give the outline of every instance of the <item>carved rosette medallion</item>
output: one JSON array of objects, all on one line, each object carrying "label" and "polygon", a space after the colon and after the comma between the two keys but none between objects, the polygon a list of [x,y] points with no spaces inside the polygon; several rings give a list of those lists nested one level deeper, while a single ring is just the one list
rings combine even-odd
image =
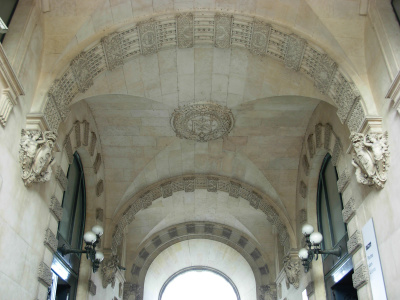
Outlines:
[{"label": "carved rosette medallion", "polygon": [[177,136],[181,138],[198,141],[199,142],[205,142],[221,138],[228,135],[234,125],[234,118],[230,109],[215,103],[198,103],[194,104],[191,104],[175,109],[171,116],[171,125]]}]

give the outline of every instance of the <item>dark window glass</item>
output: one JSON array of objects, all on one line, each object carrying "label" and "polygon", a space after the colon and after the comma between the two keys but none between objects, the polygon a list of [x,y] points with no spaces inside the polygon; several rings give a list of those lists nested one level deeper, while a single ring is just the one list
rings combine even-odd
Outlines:
[{"label": "dark window glass", "polygon": [[336,170],[331,161],[331,156],[327,155],[322,165],[319,177],[318,190],[318,216],[319,230],[322,234],[324,238],[322,245],[324,249],[334,248],[343,238],[346,234],[346,228],[342,216],[342,211],[343,207],[341,197],[338,191],[337,184],[338,177]]},{"label": "dark window glass", "polygon": [[[18,0],[0,0],[0,17],[7,26],[9,26],[13,14],[18,3]],[[1,34],[0,32],[0,40],[2,43],[5,34]]]},{"label": "dark window glass", "polygon": [[392,0],[391,3],[395,14],[399,23],[400,23],[400,0]]}]

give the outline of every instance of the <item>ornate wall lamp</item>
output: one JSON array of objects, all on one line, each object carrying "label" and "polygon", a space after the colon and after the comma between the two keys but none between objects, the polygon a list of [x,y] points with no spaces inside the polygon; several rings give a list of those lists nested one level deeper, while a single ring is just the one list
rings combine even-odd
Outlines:
[{"label": "ornate wall lamp", "polygon": [[65,244],[60,248],[58,249],[62,256],[72,253],[86,253],[86,257],[91,260],[94,274],[97,271],[100,265],[104,258],[104,254],[101,252],[96,252],[96,247],[99,242],[104,230],[100,225],[96,225],[92,227],[92,231],[86,232],[83,237],[86,243],[85,250],[75,249],[66,249]]},{"label": "ornate wall lamp", "polygon": [[313,226],[309,224],[305,224],[302,228],[302,232],[306,239],[307,249],[305,248],[300,249],[298,253],[299,258],[300,258],[305,269],[305,273],[307,273],[310,267],[310,265],[313,259],[318,260],[318,254],[326,254],[330,255],[331,254],[340,257],[341,255],[341,247],[334,249],[326,250],[322,250],[320,247],[321,241],[322,243],[323,238],[322,234],[318,232],[314,232]]}]

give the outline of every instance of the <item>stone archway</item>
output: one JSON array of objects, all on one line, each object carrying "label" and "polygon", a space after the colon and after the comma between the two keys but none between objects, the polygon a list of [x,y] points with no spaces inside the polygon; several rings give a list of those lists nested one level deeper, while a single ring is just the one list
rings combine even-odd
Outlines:
[{"label": "stone archway", "polygon": [[311,43],[300,37],[277,25],[271,25],[259,19],[255,19],[244,15],[198,12],[165,15],[139,22],[133,26],[127,27],[104,37],[97,43],[74,58],[69,66],[59,79],[55,80],[48,92],[43,111],[44,117],[50,129],[56,130],[58,126],[69,114],[69,106],[72,100],[80,93],[85,93],[93,84],[97,76],[107,70],[112,70],[124,64],[131,59],[138,56],[153,54],[165,49],[176,47],[180,49],[189,48],[199,45],[212,45],[217,48],[227,48],[234,47],[247,49],[254,55],[269,56],[281,62],[287,68],[296,72],[300,72],[312,80],[316,89],[331,98],[338,108],[338,116],[342,123],[346,124],[351,131],[359,131],[366,114],[362,104],[364,100],[355,86],[340,69],[337,63]]}]

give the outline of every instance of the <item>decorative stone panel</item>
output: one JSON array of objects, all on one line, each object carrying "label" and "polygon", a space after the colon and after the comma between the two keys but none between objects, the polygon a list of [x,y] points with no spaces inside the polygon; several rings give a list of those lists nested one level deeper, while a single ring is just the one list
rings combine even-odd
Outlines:
[{"label": "decorative stone panel", "polygon": [[351,219],[355,214],[356,212],[355,200],[352,196],[345,205],[342,211],[343,220],[345,223],[349,223]]},{"label": "decorative stone panel", "polygon": [[52,251],[54,254],[57,250],[58,245],[58,241],[54,233],[48,228],[46,231],[45,235],[44,244],[49,247]]},{"label": "decorative stone panel", "polygon": [[72,164],[73,160],[73,151],[71,142],[70,135],[68,134],[65,139],[64,144],[64,148],[66,152],[66,156],[67,154],[69,164]]},{"label": "decorative stone panel", "polygon": [[187,223],[186,228],[187,233],[192,234],[190,233],[195,233],[195,224],[188,224]]},{"label": "decorative stone panel", "polygon": [[179,48],[192,48],[194,45],[194,21],[193,14],[191,13],[181,13],[183,14],[178,14],[176,18],[177,26],[177,43]]},{"label": "decorative stone panel", "polygon": [[169,230],[168,231],[169,237],[172,238],[179,236],[178,235],[177,228],[175,227]]},{"label": "decorative stone panel", "polygon": [[232,233],[232,230],[231,230],[227,228],[223,228],[222,234],[225,238],[229,239]]},{"label": "decorative stone panel", "polygon": [[229,48],[231,44],[231,33],[232,15],[224,14],[217,13],[215,16],[215,22],[214,20],[215,28],[215,42],[214,40],[215,47],[222,48]]},{"label": "decorative stone panel", "polygon": [[262,22],[255,20],[252,27],[252,32],[250,44],[250,51],[258,55],[264,55],[266,54],[266,50],[269,43],[270,36],[271,26]]},{"label": "decorative stone panel", "polygon": [[287,36],[287,40],[285,57],[284,62],[286,67],[291,69],[295,71],[299,71],[300,69],[303,57],[305,51],[306,41],[293,34]]},{"label": "decorative stone panel", "polygon": [[231,182],[231,186],[230,188],[229,195],[235,198],[239,198],[240,194],[240,187],[242,187],[238,184],[234,182]]},{"label": "decorative stone panel", "polygon": [[142,22],[141,21],[138,25],[141,45],[140,43],[142,55],[154,54],[153,53],[157,52],[158,48],[157,26],[156,22],[152,19],[150,19],[150,20]]},{"label": "decorative stone panel", "polygon": [[351,112],[350,111],[349,117],[346,123],[349,128],[350,132],[357,132],[360,128],[362,124],[365,119],[365,113],[362,107],[361,101],[357,100],[354,105]]},{"label": "decorative stone panel", "polygon": [[52,283],[52,273],[50,267],[49,267],[43,262],[39,263],[38,276],[39,281],[45,285],[47,287],[49,287]]},{"label": "decorative stone panel", "polygon": [[89,126],[89,122],[88,122],[85,120],[84,122],[83,120],[84,128],[83,145],[86,146],[88,146],[89,142],[89,130],[90,130]]},{"label": "decorative stone panel", "polygon": [[250,254],[253,259],[254,261],[255,259],[255,261],[261,257],[261,253],[260,252],[257,248]]},{"label": "decorative stone panel", "polygon": [[101,163],[102,160],[101,155],[100,153],[97,153],[93,166],[94,172],[96,174],[98,173]]},{"label": "decorative stone panel", "polygon": [[81,145],[81,131],[80,122],[78,121],[77,120],[74,124],[75,137],[76,141],[76,146],[78,149]]},{"label": "decorative stone panel", "polygon": [[104,212],[102,208],[97,208],[96,211],[96,220],[102,222],[103,222],[104,218]]},{"label": "decorative stone panel", "polygon": [[312,134],[310,134],[307,139],[308,151],[310,155],[311,158],[313,158],[315,154],[314,136],[313,134]]},{"label": "decorative stone panel", "polygon": [[56,218],[58,222],[62,219],[63,209],[60,203],[56,197],[56,196],[53,195],[51,198],[49,210],[53,213]]},{"label": "decorative stone panel", "polygon": [[310,167],[308,159],[306,155],[303,155],[302,162],[303,169],[306,175],[308,176],[310,171]]},{"label": "decorative stone panel", "polygon": [[340,158],[341,151],[342,147],[339,139],[337,137],[335,143],[333,150],[332,157],[332,164],[335,166],[337,166],[339,158]]},{"label": "decorative stone panel", "polygon": [[97,288],[95,284],[92,280],[89,280],[88,285],[88,289],[90,294],[94,296],[96,295],[96,292]]},{"label": "decorative stone panel", "polygon": [[58,166],[55,173],[55,177],[60,186],[63,190],[64,192],[67,188],[68,184],[68,180],[63,170],[62,170],[61,166]]},{"label": "decorative stone panel", "polygon": [[5,126],[10,113],[14,106],[17,104],[16,97],[13,97],[11,91],[7,89],[5,89],[0,97],[0,123],[3,127]]},{"label": "decorative stone panel", "polygon": [[269,269],[267,265],[262,266],[264,267],[259,268],[260,274],[264,276],[269,274]]},{"label": "decorative stone panel", "polygon": [[166,183],[162,185],[161,184],[162,193],[162,197],[164,198],[168,198],[168,197],[172,196],[173,192],[171,182],[168,182]]},{"label": "decorative stone panel", "polygon": [[309,297],[314,294],[315,291],[314,282],[310,282],[306,287],[307,295]]},{"label": "decorative stone panel", "polygon": [[204,228],[205,233],[212,234],[214,229],[214,225],[212,224],[205,224],[205,230]]},{"label": "decorative stone panel", "polygon": [[108,70],[112,70],[119,66],[123,65],[123,55],[121,34],[116,32],[115,32],[101,39],[101,44],[102,44],[106,60]]},{"label": "decorative stone panel", "polygon": [[341,173],[337,182],[338,189],[339,193],[343,193],[344,191],[347,187],[349,183],[350,179],[350,174],[346,167],[346,169]]},{"label": "decorative stone panel", "polygon": [[317,148],[321,148],[322,146],[322,129],[323,125],[320,123],[319,123],[315,125],[315,132],[316,146]]},{"label": "decorative stone panel", "polygon": [[248,241],[245,237],[241,236],[238,242],[239,245],[243,248],[247,245]]},{"label": "decorative stone panel", "polygon": [[367,267],[363,264],[356,268],[352,276],[353,286],[356,289],[358,289],[365,285],[368,281],[368,272]]},{"label": "decorative stone panel", "polygon": [[91,134],[91,139],[89,149],[89,153],[92,157],[93,156],[97,141],[97,137],[95,133],[93,131]]},{"label": "decorative stone panel", "polygon": [[332,126],[328,123],[323,127],[325,127],[324,136],[324,147],[326,150],[330,150],[330,144],[332,132]]},{"label": "decorative stone panel", "polygon": [[314,72],[313,76],[315,81],[315,86],[320,92],[324,94],[328,94],[328,92],[332,84],[333,79],[336,73],[338,67],[337,63],[332,60],[328,55],[324,54],[319,56],[319,63],[317,63]]},{"label": "decorative stone panel", "polygon": [[71,69],[78,87],[79,92],[83,93],[87,91],[93,84],[93,79],[91,69],[90,71],[89,61],[87,57],[87,53],[83,52],[82,52],[72,60],[71,65]]},{"label": "decorative stone panel", "polygon": [[162,242],[159,236],[155,237],[153,240],[152,238],[152,242],[155,248],[156,248],[162,244]]},{"label": "decorative stone panel", "polygon": [[305,224],[307,221],[307,210],[305,209],[301,209],[299,212],[299,224]]},{"label": "decorative stone panel", "polygon": [[362,244],[362,237],[361,233],[357,230],[352,234],[347,243],[348,252],[351,256],[352,255],[361,248]]},{"label": "decorative stone panel", "polygon": [[300,181],[300,183],[299,192],[302,197],[302,198],[306,198],[307,197],[308,189],[306,184],[302,181]]},{"label": "decorative stone panel", "polygon": [[104,183],[102,179],[100,179],[96,185],[96,195],[97,197],[101,196],[102,192],[103,194],[104,188]]}]

